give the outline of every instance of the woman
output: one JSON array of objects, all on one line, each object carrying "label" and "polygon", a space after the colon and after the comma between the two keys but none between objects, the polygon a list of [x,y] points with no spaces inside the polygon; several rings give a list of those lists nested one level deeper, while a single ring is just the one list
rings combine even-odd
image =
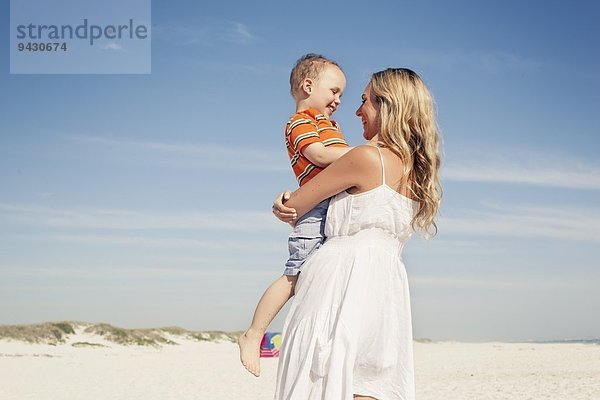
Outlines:
[{"label": "woman", "polygon": [[400,68],[374,73],[362,96],[362,104],[355,113],[362,119],[365,139],[370,143],[352,150],[291,195],[284,206],[277,200],[273,211],[281,220],[289,222],[302,215],[324,199],[334,195],[329,208],[326,224],[327,240],[319,251],[307,261],[294,289],[295,296],[285,323],[277,380],[276,399],[312,399],[335,400],[356,398],[367,399],[415,399],[411,316],[408,282],[401,256],[402,248],[415,229],[427,233],[436,229],[434,219],[439,207],[441,192],[438,176],[439,164],[439,140],[431,96],[419,76],[411,70]]}]

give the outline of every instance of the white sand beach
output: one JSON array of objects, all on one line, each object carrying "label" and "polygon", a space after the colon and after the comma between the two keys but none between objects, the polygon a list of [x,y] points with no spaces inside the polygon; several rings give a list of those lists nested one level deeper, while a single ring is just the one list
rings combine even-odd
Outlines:
[{"label": "white sand beach", "polygon": [[[239,363],[237,345],[223,337],[215,342],[199,341],[183,335],[169,335],[168,339],[176,343],[157,346],[123,345],[111,341],[100,335],[83,332],[82,327],[75,327],[75,333],[64,337],[63,342],[55,344],[32,343],[6,338],[0,340],[0,400],[104,400],[161,400],[172,399],[183,400],[210,399],[245,400],[272,399],[278,359],[262,359],[262,376],[254,379]],[[600,400],[600,345],[576,344],[415,342],[415,352],[417,395],[418,400],[469,399]]]}]

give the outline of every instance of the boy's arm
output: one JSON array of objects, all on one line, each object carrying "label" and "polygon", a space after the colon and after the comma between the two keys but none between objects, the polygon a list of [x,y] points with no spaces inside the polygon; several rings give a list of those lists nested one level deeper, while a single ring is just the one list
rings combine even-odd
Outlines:
[{"label": "boy's arm", "polygon": [[316,142],[310,144],[303,149],[302,153],[310,162],[319,167],[324,168],[328,166],[354,148],[352,147],[325,146],[320,142]]},{"label": "boy's arm", "polygon": [[368,190],[371,182],[381,181],[381,162],[377,151],[374,146],[362,145],[355,148],[316,176],[291,194],[290,198],[285,202],[285,206],[296,210],[299,218],[323,200],[354,186],[360,191]]}]

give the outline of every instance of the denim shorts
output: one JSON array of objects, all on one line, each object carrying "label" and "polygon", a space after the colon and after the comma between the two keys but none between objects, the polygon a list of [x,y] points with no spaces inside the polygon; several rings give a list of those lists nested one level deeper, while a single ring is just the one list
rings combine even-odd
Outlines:
[{"label": "denim shorts", "polygon": [[320,203],[300,218],[288,239],[289,257],[288,261],[286,262],[284,275],[295,275],[299,274],[301,267],[308,257],[312,255],[323,243],[325,239],[325,222],[330,199],[326,199]]}]

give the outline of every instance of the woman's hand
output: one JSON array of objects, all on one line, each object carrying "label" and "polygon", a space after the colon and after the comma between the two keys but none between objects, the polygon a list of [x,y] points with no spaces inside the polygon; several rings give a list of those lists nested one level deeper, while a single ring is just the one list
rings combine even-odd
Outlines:
[{"label": "woman's hand", "polygon": [[290,197],[292,193],[287,191],[280,194],[275,200],[272,207],[272,211],[275,216],[280,220],[284,222],[288,223],[293,226],[297,218],[297,213],[295,209],[286,207],[283,202],[287,201]]}]

